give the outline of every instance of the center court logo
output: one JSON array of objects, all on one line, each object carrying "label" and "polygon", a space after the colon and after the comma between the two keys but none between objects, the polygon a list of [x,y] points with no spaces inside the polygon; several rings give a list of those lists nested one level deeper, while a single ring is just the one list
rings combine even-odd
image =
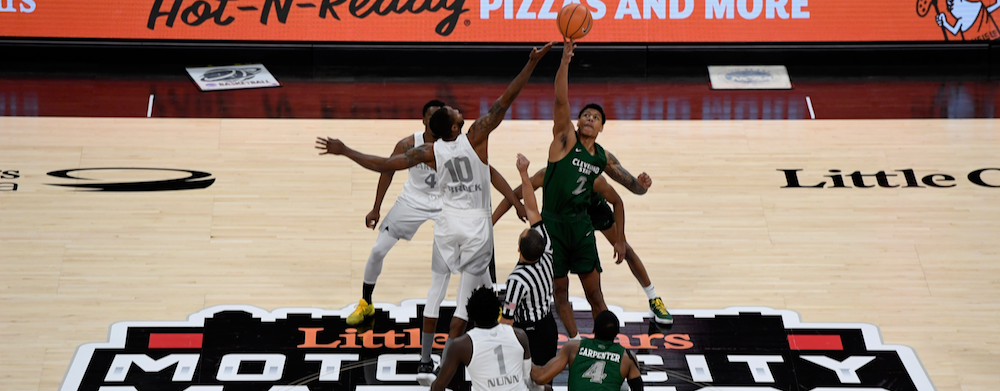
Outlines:
[{"label": "center court logo", "polygon": [[[48,185],[96,191],[119,192],[147,192],[180,190],[203,189],[209,187],[215,182],[215,178],[209,178],[212,174],[205,172],[179,169],[157,168],[115,167],[111,168],[84,168],[53,171],[46,174],[53,177],[77,180],[81,183],[54,183]],[[140,172],[161,171],[174,172],[188,176],[174,179],[126,182],[99,182],[95,183],[86,181],[100,181],[91,176],[100,177],[101,173],[116,172]],[[86,173],[87,177],[81,177],[82,173]]]},{"label": "center court logo", "polygon": [[[84,344],[77,351],[62,384],[60,391],[97,390],[262,390],[389,390],[417,386],[416,369],[419,358],[422,300],[408,300],[399,305],[379,303],[370,329],[361,330],[345,325],[353,306],[337,310],[292,308],[269,311],[246,305],[215,306],[191,315],[186,322],[120,322],[112,325],[108,342]],[[651,326],[646,312],[628,312],[611,305],[622,323],[617,341],[637,354],[645,386],[662,390],[823,391],[847,390],[928,391],[935,390],[914,352],[909,347],[883,344],[877,328],[871,324],[801,323],[796,312],[760,307],[737,307],[720,310],[673,310],[675,323],[668,331]],[[591,328],[590,311],[577,311],[576,316],[583,329]],[[441,306],[442,320],[454,313],[454,301]],[[442,349],[447,335],[442,331],[434,341],[435,349]],[[565,390],[565,378],[554,383],[557,390]],[[574,297],[578,307],[586,301]]]}]

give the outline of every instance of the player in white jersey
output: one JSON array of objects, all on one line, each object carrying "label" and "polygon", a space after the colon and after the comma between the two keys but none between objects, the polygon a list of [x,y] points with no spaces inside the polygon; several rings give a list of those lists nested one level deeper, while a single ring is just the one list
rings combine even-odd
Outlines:
[{"label": "player in white jersey", "polygon": [[[421,225],[428,220],[435,220],[441,210],[440,191],[437,186],[436,171],[425,164],[419,164],[409,169],[409,176],[400,194],[378,229],[379,233],[366,264],[363,282],[362,298],[355,310],[345,321],[350,325],[359,325],[365,318],[374,314],[372,295],[377,280],[381,272],[384,259],[395,244],[401,239],[409,241]],[[432,143],[436,140],[428,125],[431,114],[446,105],[438,100],[432,100],[424,105],[422,114],[423,118],[424,130],[399,141],[394,148],[392,155],[398,155],[426,143]],[[366,215],[365,221],[368,228],[375,229],[379,221],[382,202],[391,183],[395,172],[387,172],[380,175],[373,210]],[[437,311],[432,311],[433,318],[437,318]],[[432,256],[439,255],[435,251]]]},{"label": "player in white jersey", "polygon": [[[367,169],[382,172],[405,169],[423,163],[435,168],[438,174],[438,185],[442,192],[442,211],[435,227],[434,251],[440,251],[444,262],[432,265],[432,272],[436,274],[461,273],[456,312],[451,323],[449,335],[454,338],[464,333],[468,318],[465,312],[465,304],[472,289],[482,285],[493,286],[487,269],[492,256],[492,232],[490,195],[486,179],[489,135],[499,125],[513,101],[526,84],[537,63],[555,42],[550,42],[540,49],[534,48],[529,56],[529,61],[489,110],[472,124],[467,135],[462,133],[464,122],[462,114],[456,109],[446,106],[435,112],[429,122],[431,130],[441,140],[414,148],[403,154],[387,158],[363,154],[348,147],[339,140],[328,138],[318,138],[316,148],[326,150],[320,154],[344,155]],[[519,203],[507,185],[505,196],[514,204]]]},{"label": "player in white jersey", "polygon": [[467,305],[467,313],[476,326],[466,334],[449,340],[446,344],[439,376],[431,385],[431,391],[443,391],[452,379],[460,365],[465,366],[473,387],[476,391],[523,391],[540,389],[531,382],[530,372],[532,367],[528,339],[524,331],[497,322],[497,315],[500,309],[499,300],[492,290],[484,286],[473,291]]}]

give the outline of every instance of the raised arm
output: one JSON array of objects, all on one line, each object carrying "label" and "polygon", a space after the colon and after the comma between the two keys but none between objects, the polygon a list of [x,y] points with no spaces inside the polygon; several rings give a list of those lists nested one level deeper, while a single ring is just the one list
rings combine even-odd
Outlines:
[{"label": "raised arm", "polygon": [[430,166],[434,167],[433,163],[434,157],[433,144],[424,144],[420,146],[409,150],[404,153],[387,158],[371,155],[364,154],[348,147],[338,139],[324,138],[318,138],[316,148],[324,151],[319,155],[331,154],[338,155],[342,155],[349,158],[365,168],[373,171],[382,172],[388,172],[401,170],[409,168],[421,163],[426,163]]},{"label": "raised arm", "polygon": [[[511,207],[511,204],[504,199],[498,205],[494,212],[492,217],[494,225]],[[546,169],[542,167],[531,179],[533,189],[536,189],[542,186]],[[523,193],[521,184],[519,185],[512,190],[517,198],[522,198]]]},{"label": "raised arm", "polygon": [[646,193],[648,189],[652,185],[652,181],[648,174],[644,172],[640,174],[638,178],[629,173],[621,164],[617,158],[610,152],[605,150],[607,158],[607,164],[605,168],[605,173],[612,179],[625,187],[635,194],[641,195]]},{"label": "raised arm", "polygon": [[494,188],[496,188],[504,197],[504,201],[514,205],[517,211],[518,216],[523,221],[527,219],[524,205],[522,205],[518,198],[510,187],[509,184],[505,179],[494,167],[490,165],[491,178],[491,182]]},{"label": "raised arm", "polygon": [[558,353],[543,366],[533,365],[530,378],[537,384],[546,384],[552,381],[552,379],[565,369],[567,365],[572,363],[572,358],[576,356],[576,352],[579,348],[579,340],[570,340],[560,349]]},{"label": "raised arm", "polygon": [[[374,230],[380,218],[380,209],[385,196],[394,176],[394,171],[381,173],[377,187],[375,201],[372,210],[366,216],[366,227]],[[394,156],[403,153],[413,147],[413,137],[408,137],[399,141],[394,148],[392,155]]]},{"label": "raised arm", "polygon": [[557,161],[566,155],[576,142],[575,130],[571,116],[568,94],[568,69],[575,47],[575,40],[564,41],[564,49],[562,59],[555,80],[555,101],[553,115],[553,140],[550,146],[548,161]]},{"label": "raised arm", "polygon": [[[537,202],[534,191],[522,192],[524,201],[524,207],[529,224],[533,225],[542,220],[541,219]],[[519,153],[517,156],[517,161],[516,165],[518,169],[522,182],[521,189],[532,187],[531,188],[533,189],[532,179],[528,176],[528,167],[530,162],[524,155]]]},{"label": "raised arm", "polygon": [[477,119],[472,125],[467,134],[468,139],[482,159],[486,157],[486,141],[489,135],[501,122],[510,106],[525,86],[538,62],[547,52],[555,42],[554,41],[547,44],[540,49],[535,47],[529,55],[529,61],[511,83],[500,97],[496,100],[487,113]]},{"label": "raised arm", "polygon": [[613,206],[615,222],[615,234],[617,238],[614,247],[616,264],[621,263],[624,259],[628,248],[625,236],[625,210],[623,202],[617,192],[607,181],[603,176],[599,176],[594,183],[594,190],[607,200]]}]

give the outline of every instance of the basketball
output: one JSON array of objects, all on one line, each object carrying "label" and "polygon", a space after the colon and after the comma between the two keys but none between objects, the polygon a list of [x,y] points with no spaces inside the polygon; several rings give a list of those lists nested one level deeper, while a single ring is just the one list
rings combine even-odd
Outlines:
[{"label": "basketball", "polygon": [[576,40],[584,37],[590,30],[593,23],[593,19],[591,13],[585,6],[575,3],[571,3],[560,10],[557,19],[557,24],[560,32],[565,38]]}]

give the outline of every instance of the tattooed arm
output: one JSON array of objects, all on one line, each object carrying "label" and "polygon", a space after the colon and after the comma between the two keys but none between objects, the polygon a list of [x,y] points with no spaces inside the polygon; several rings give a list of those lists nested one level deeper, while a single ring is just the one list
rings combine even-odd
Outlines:
[{"label": "tattooed arm", "polygon": [[646,193],[652,182],[651,178],[644,172],[640,174],[638,178],[634,176],[626,170],[612,153],[605,150],[607,157],[607,164],[605,168],[605,173],[613,180],[630,190],[632,193],[641,195]]},{"label": "tattooed arm", "polygon": [[402,154],[395,155],[389,158],[382,157],[364,154],[348,147],[338,139],[324,138],[318,138],[316,149],[326,150],[319,155],[330,154],[341,155],[348,157],[363,167],[370,170],[380,172],[388,172],[401,170],[409,168],[421,163],[426,163],[433,168],[434,158],[433,144],[424,144],[420,146],[409,150]]},{"label": "tattooed arm", "polygon": [[475,121],[468,132],[469,141],[476,150],[483,162],[487,161],[486,149],[488,136],[501,122],[510,106],[526,84],[539,60],[543,57],[555,42],[551,42],[540,48],[534,48],[529,57],[529,61],[500,97],[494,103],[486,114]]}]

